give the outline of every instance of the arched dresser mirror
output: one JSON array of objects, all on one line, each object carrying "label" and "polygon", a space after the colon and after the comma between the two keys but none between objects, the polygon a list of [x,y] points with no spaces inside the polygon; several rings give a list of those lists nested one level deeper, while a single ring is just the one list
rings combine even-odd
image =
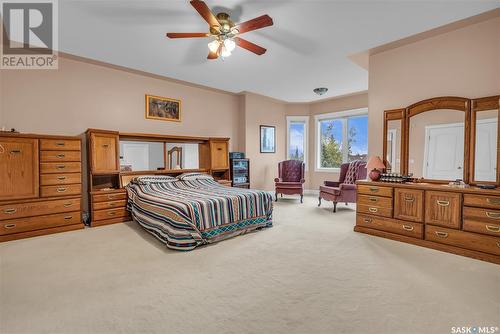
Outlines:
[{"label": "arched dresser mirror", "polygon": [[468,165],[470,136],[469,130],[470,118],[470,99],[458,97],[438,97],[416,103],[406,108],[406,147],[405,167],[406,172],[416,178],[428,183],[443,183],[459,179],[469,183],[469,169]]}]

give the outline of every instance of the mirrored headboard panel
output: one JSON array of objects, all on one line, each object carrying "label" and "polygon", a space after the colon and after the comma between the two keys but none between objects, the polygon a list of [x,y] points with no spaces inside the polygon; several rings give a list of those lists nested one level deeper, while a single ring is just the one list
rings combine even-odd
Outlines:
[{"label": "mirrored headboard panel", "polygon": [[156,171],[167,170],[186,170],[199,169],[200,165],[199,161],[200,157],[199,143],[187,143],[163,141],[147,141],[120,139],[119,145],[120,151],[120,168],[122,172]]}]

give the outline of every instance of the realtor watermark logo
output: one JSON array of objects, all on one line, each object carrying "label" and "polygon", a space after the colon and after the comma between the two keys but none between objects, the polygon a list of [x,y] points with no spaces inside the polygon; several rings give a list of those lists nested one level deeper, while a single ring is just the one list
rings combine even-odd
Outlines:
[{"label": "realtor watermark logo", "polygon": [[0,0],[1,15],[3,19],[0,69],[58,69],[58,57],[57,53],[58,47],[58,27],[57,0],[27,0],[23,1],[15,0]]},{"label": "realtor watermark logo", "polygon": [[459,326],[455,327],[452,327],[450,333],[453,334],[492,334],[499,333],[499,328],[496,326]]}]

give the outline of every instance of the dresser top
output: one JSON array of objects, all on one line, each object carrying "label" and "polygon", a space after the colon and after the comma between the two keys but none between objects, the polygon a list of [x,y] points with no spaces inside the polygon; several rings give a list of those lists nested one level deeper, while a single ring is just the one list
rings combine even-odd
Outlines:
[{"label": "dresser top", "polygon": [[463,188],[453,187],[446,184],[422,183],[399,183],[381,182],[365,180],[359,180],[355,183],[359,185],[375,186],[386,187],[415,189],[440,191],[451,192],[468,193],[482,195],[491,195],[500,196],[500,188],[492,189],[482,189],[475,186],[471,186],[467,188]]}]

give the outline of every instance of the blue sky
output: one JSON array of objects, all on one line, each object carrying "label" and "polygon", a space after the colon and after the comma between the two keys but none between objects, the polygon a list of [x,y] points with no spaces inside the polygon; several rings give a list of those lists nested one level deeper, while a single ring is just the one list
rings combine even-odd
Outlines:
[{"label": "blue sky", "polygon": [[296,152],[296,148],[298,148],[300,154],[303,154],[304,131],[304,124],[302,123],[291,123],[290,126],[290,152],[288,153],[292,154]]},{"label": "blue sky", "polygon": [[[348,119],[348,130],[353,127],[356,128],[356,134],[355,141],[352,146],[352,150],[353,154],[362,153],[360,154],[367,153],[367,144],[368,124],[368,120],[367,116],[361,116],[357,117],[352,117]],[[330,121],[321,122],[321,132],[325,131],[329,125],[333,123],[333,136],[336,141],[341,142],[342,140],[342,120],[332,120]]]}]

